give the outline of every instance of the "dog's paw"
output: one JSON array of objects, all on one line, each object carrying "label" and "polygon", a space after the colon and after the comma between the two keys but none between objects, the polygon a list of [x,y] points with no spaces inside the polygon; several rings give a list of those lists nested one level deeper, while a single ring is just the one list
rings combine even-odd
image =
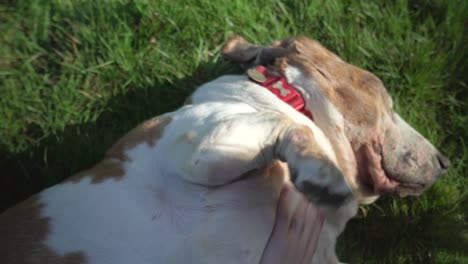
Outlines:
[{"label": "dog's paw", "polygon": [[297,189],[303,193],[310,201],[320,205],[339,207],[350,199],[353,194],[346,182],[343,174],[335,165],[330,162],[314,159],[304,159],[297,164],[297,171],[293,172],[293,181]]}]

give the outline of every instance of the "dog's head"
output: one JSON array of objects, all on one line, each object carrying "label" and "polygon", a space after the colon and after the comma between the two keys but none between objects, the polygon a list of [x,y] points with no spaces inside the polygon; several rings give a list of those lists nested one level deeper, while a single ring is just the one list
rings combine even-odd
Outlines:
[{"label": "dog's head", "polygon": [[348,182],[362,202],[371,202],[383,193],[397,193],[402,196],[419,194],[428,187],[441,175],[447,171],[450,163],[432,144],[404,121],[393,109],[393,103],[381,80],[373,74],[347,63],[315,41],[302,37],[277,41],[267,46],[259,46],[249,43],[240,36],[230,40],[224,48],[224,56],[246,67],[263,65],[284,76],[294,86],[300,90],[306,102],[306,109],[313,113],[315,123],[322,129],[329,139],[336,153],[339,165],[346,177]]}]

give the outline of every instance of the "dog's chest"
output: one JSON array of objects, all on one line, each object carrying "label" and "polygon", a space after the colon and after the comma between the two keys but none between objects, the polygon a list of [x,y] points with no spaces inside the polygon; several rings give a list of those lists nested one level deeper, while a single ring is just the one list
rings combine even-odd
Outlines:
[{"label": "dog's chest", "polygon": [[71,252],[83,252],[91,263],[145,263],[149,261],[160,263],[182,263],[203,259],[205,263],[219,263],[220,259],[243,260],[247,263],[258,261],[273,224],[277,195],[277,188],[259,177],[244,180],[222,187],[210,188],[189,184],[174,175],[158,175],[153,183],[143,186],[136,176],[142,172],[131,171],[129,166],[127,173],[136,177],[125,177],[119,181],[110,180],[97,184],[92,184],[87,177],[77,183],[67,183],[53,187],[40,195],[40,202],[44,205],[41,216],[49,218],[50,228],[45,244],[59,255],[65,255]]}]

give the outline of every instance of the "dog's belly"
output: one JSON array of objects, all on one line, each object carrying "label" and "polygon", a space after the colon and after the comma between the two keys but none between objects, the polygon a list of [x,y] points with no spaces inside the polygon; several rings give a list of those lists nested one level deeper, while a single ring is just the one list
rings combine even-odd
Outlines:
[{"label": "dog's belly", "polygon": [[185,182],[175,175],[165,175],[151,185],[140,186],[137,177],[126,177],[119,181],[110,180],[97,184],[91,184],[88,177],[77,183],[66,183],[49,189],[40,195],[40,202],[44,205],[41,216],[49,218],[50,228],[45,244],[57,254],[64,255],[74,252],[82,252],[91,263],[258,263],[273,226],[276,203],[283,180],[280,176],[273,180],[260,175],[215,188],[209,188]]}]

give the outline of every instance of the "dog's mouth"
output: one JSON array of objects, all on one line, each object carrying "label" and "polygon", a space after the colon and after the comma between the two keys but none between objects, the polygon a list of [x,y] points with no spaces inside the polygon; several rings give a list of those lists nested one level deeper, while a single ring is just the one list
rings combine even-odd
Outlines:
[{"label": "dog's mouth", "polygon": [[410,195],[417,195],[421,194],[428,184],[421,183],[407,182],[392,175],[385,163],[383,157],[384,153],[380,144],[376,144],[372,147],[368,146],[364,146],[363,153],[361,153],[361,159],[359,163],[359,170],[360,178],[367,192],[376,195],[380,195],[390,193],[395,193],[402,197]]}]

